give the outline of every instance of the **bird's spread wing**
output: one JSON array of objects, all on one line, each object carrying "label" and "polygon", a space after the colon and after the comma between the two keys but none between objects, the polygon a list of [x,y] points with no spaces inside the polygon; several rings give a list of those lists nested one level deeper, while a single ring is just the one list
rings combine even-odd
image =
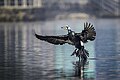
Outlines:
[{"label": "bird's spread wing", "polygon": [[68,40],[68,35],[64,35],[56,36],[44,36],[36,34],[35,33],[36,38],[37,38],[44,41],[57,45],[60,45],[58,44],[62,45],[66,43],[70,44],[74,44],[72,42]]},{"label": "bird's spread wing", "polygon": [[79,34],[81,39],[85,44],[87,41],[88,40],[93,41],[95,39],[96,33],[96,32],[92,24],[90,23],[86,23],[88,22],[84,23],[84,31],[83,29],[81,33],[78,33],[78,36]]}]

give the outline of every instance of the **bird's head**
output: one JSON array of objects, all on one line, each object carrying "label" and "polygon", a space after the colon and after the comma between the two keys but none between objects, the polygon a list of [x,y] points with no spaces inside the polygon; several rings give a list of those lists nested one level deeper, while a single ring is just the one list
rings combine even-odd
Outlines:
[{"label": "bird's head", "polygon": [[71,30],[71,29],[68,25],[64,25],[66,26],[60,27],[66,30]]}]

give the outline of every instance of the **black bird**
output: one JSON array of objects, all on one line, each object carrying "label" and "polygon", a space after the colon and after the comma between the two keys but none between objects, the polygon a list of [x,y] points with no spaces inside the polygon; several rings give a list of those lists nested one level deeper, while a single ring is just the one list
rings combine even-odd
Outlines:
[{"label": "black bird", "polygon": [[96,32],[92,24],[90,23],[86,23],[88,22],[84,23],[84,31],[83,29],[81,33],[75,33],[75,32],[71,30],[71,28],[67,25],[63,27],[60,28],[65,28],[68,32],[69,33],[65,35],[53,36],[47,36],[39,35],[35,33],[36,38],[40,39],[41,40],[46,41],[53,44],[58,45],[62,45],[66,43],[70,44],[75,46],[76,49],[74,51],[71,56],[75,54],[76,54],[77,57],[81,57],[79,56],[82,55],[81,58],[85,59],[86,60],[89,55],[88,51],[84,49],[84,43],[88,42],[88,40],[93,41],[95,39],[96,33]]}]

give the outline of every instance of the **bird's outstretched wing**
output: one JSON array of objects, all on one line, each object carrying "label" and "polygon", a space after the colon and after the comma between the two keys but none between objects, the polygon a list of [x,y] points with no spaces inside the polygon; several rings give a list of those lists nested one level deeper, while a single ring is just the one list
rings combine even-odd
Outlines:
[{"label": "bird's outstretched wing", "polygon": [[64,35],[56,36],[45,36],[39,35],[35,33],[36,38],[37,38],[44,41],[57,45],[62,45],[66,43],[70,44],[74,44],[70,41],[69,42],[68,35]]},{"label": "bird's outstretched wing", "polygon": [[93,41],[95,39],[96,33],[95,29],[91,23],[86,23],[88,22],[84,23],[84,31],[83,29],[81,33],[78,33],[78,36],[79,34],[81,39],[85,44],[88,40]]}]

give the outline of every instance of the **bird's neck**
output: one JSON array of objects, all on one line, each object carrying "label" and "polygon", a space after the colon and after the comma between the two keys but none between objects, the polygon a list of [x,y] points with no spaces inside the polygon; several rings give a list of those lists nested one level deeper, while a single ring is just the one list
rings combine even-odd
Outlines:
[{"label": "bird's neck", "polygon": [[68,31],[69,40],[74,41],[75,37],[75,32],[71,30]]},{"label": "bird's neck", "polygon": [[73,30],[68,29],[68,33],[69,35],[72,31]]}]

